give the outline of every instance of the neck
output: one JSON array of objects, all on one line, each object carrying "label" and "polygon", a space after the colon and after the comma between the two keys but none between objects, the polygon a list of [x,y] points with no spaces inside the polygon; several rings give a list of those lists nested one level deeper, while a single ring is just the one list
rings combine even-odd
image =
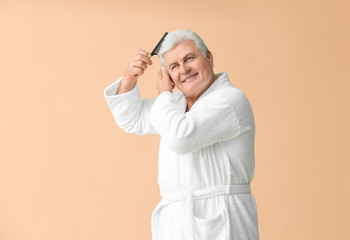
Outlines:
[{"label": "neck", "polygon": [[206,88],[197,95],[195,97],[191,96],[192,97],[187,97],[185,96],[187,103],[187,107],[186,112],[190,111],[191,108],[194,104],[200,97],[213,83],[216,79],[216,75],[214,73],[213,76],[210,82]]}]

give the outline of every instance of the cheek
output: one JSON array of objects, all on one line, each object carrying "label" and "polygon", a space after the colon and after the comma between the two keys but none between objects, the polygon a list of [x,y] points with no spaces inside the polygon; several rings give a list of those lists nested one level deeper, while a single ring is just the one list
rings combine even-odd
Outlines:
[{"label": "cheek", "polygon": [[178,75],[177,75],[173,73],[174,74],[170,74],[170,77],[176,85],[177,84],[179,83],[179,79]]}]

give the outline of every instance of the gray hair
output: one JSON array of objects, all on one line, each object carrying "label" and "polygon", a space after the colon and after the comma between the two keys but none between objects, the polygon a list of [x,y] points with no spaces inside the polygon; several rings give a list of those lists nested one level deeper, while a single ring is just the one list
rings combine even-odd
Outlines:
[{"label": "gray hair", "polygon": [[207,57],[207,51],[208,49],[206,45],[202,39],[194,32],[188,29],[182,28],[180,28],[167,34],[160,48],[158,55],[160,61],[162,66],[165,66],[164,59],[163,57],[164,53],[170,50],[176,46],[179,43],[184,40],[188,39],[194,41],[194,42],[196,46],[201,52],[204,57]]}]

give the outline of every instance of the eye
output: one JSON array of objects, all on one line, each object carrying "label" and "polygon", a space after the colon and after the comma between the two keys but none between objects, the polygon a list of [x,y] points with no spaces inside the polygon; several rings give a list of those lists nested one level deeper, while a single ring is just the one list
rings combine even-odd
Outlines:
[{"label": "eye", "polygon": [[172,72],[177,66],[177,65],[173,65],[171,68]]},{"label": "eye", "polygon": [[191,55],[191,57],[187,57],[185,60],[185,62],[186,62],[194,57],[192,57]]}]

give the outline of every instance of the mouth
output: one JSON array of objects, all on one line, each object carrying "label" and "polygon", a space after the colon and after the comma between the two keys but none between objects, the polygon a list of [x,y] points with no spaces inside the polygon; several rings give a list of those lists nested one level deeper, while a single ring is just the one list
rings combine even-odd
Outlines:
[{"label": "mouth", "polygon": [[190,81],[198,75],[198,73],[196,73],[186,78],[181,82],[184,83],[185,83]]}]

